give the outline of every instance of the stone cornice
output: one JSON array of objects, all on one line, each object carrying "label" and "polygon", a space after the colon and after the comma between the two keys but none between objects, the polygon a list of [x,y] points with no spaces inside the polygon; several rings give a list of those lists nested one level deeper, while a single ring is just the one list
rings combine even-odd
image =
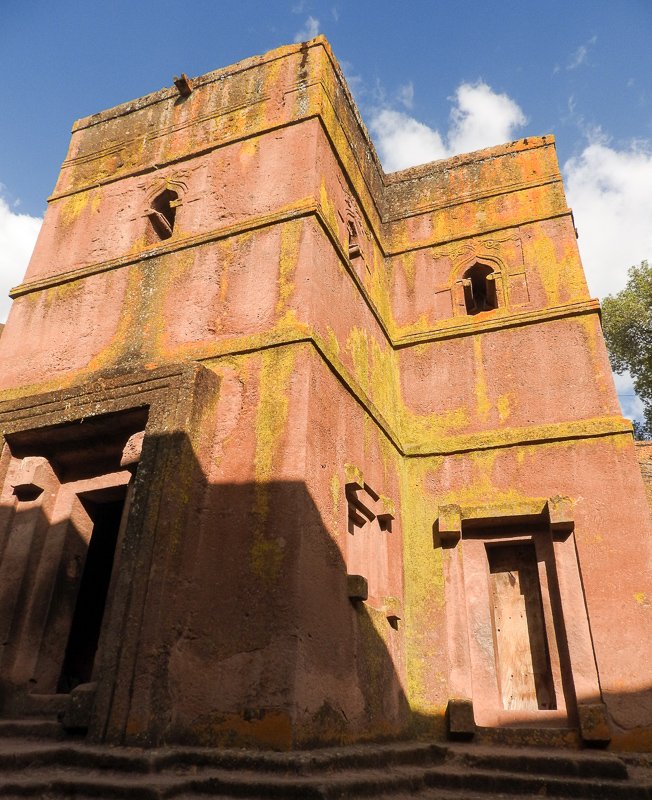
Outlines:
[{"label": "stone cornice", "polygon": [[92,263],[81,267],[33,281],[20,284],[10,290],[9,295],[12,299],[37,291],[42,291],[66,283],[82,279],[97,274],[117,269],[206,244],[273,225],[280,224],[312,214],[317,214],[318,210],[316,204],[310,201],[299,201],[291,207],[269,214],[252,217],[243,222],[211,230],[205,233],[192,236],[175,237],[149,248],[114,259]]},{"label": "stone cornice", "polygon": [[[176,375],[180,361],[191,368],[193,363],[209,363],[236,356],[251,354],[270,348],[308,345],[314,349],[324,364],[354,400],[369,416],[400,455],[407,458],[428,458],[521,446],[527,446],[619,435],[632,435],[632,426],[630,420],[614,415],[517,427],[507,427],[450,436],[437,436],[418,444],[403,441],[395,426],[386,418],[356,378],[322,338],[307,326],[294,324],[273,332],[184,345],[171,353],[168,361],[148,365],[147,370],[157,377],[170,371]],[[6,391],[0,394],[0,422],[4,416],[16,421],[29,414],[34,405],[47,405],[47,397],[56,389],[58,394],[73,393],[78,390],[74,385],[66,388],[39,386],[25,386],[16,392]],[[93,405],[94,393],[102,393],[104,380],[111,380],[112,376],[92,374],[89,389],[89,408]],[[136,386],[142,378],[142,367],[127,384]],[[146,384],[142,396],[143,404],[147,404],[147,391],[150,387]]]},{"label": "stone cornice", "polygon": [[503,315],[498,314],[486,319],[482,319],[463,317],[454,318],[447,320],[431,330],[400,336],[396,336],[393,340],[393,346],[397,349],[408,347],[417,344],[486,333],[503,329],[551,321],[563,318],[593,313],[600,313],[600,302],[595,299],[591,299],[534,310],[525,310]]},{"label": "stone cornice", "polygon": [[588,313],[600,313],[600,304],[596,299],[569,303],[537,310],[524,310],[509,314],[499,313],[489,319],[481,319],[464,317],[448,319],[431,329],[403,335],[392,331],[384,319],[377,305],[351,266],[343,246],[319,205],[309,200],[302,200],[292,206],[270,214],[256,216],[239,223],[215,229],[199,235],[174,238],[149,249],[115,259],[95,263],[37,280],[21,284],[11,289],[9,295],[13,299],[106,272],[134,265],[143,262],[271,226],[285,223],[310,216],[314,217],[336,251],[338,256],[379,325],[388,343],[395,349],[428,342],[483,333],[522,325],[535,324]]},{"label": "stone cornice", "polygon": [[[349,159],[356,163],[359,185],[351,187],[363,209],[371,203],[382,224],[515,192],[560,183],[561,178],[555,161],[546,164],[540,173],[532,174],[532,179],[512,180],[512,168],[494,170],[485,190],[459,193],[458,186],[468,182],[458,179],[453,193],[448,188],[448,174],[486,162],[500,163],[500,158],[517,156],[527,151],[554,146],[553,136],[533,137],[434,162],[387,175],[383,171],[371,140],[328,43],[322,36],[307,43],[281,48],[192,80],[197,90],[241,72],[258,68],[270,62],[301,55],[304,60],[308,52],[322,49],[328,66],[315,70],[309,79],[287,84],[283,94],[301,92],[312,97],[305,110],[289,117],[260,115],[264,122],[253,129],[248,126],[244,134],[241,129],[220,135],[220,140],[199,145],[190,152],[177,154],[169,159],[125,169],[65,191],[52,193],[51,202],[94,187],[166,167],[245,139],[255,137],[317,117],[326,132],[338,160],[342,160],[337,151],[345,141]],[[132,136],[104,148],[65,160],[62,170],[116,154],[132,145],[140,145],[197,125],[238,113],[273,100],[269,93],[260,92],[253,101],[235,101],[218,109]],[[95,125],[135,112],[159,102],[170,102],[177,98],[176,89],[168,88],[79,121],[72,130],[77,133]],[[406,190],[410,185],[420,185],[419,195],[434,196],[429,200],[411,200],[408,207],[389,210],[397,189]],[[326,117],[336,120],[337,131],[331,131]],[[376,238],[385,239],[370,220]],[[322,105],[328,103],[329,114]]]}]

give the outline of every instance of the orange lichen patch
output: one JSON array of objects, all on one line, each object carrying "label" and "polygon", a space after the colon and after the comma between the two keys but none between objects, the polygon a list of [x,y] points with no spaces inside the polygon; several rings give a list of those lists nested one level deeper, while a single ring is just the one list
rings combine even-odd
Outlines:
[{"label": "orange lichen patch", "polygon": [[652,731],[648,728],[640,728],[630,731],[612,731],[611,740],[609,746],[609,750],[617,752],[648,753],[652,752]]},{"label": "orange lichen patch", "polygon": [[289,750],[293,744],[293,727],[291,717],[285,712],[272,709],[259,709],[255,711],[249,711],[246,718],[239,714],[208,714],[200,717],[192,723],[191,734],[198,744],[203,746],[242,747],[259,747],[280,750]]}]

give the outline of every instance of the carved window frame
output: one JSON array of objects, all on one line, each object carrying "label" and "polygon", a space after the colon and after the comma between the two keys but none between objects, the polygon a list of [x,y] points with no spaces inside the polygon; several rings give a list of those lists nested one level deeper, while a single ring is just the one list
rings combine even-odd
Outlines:
[{"label": "carved window frame", "polygon": [[492,281],[494,285],[497,305],[493,308],[479,313],[490,314],[495,314],[507,310],[507,296],[505,282],[505,266],[501,260],[494,256],[480,255],[474,254],[457,263],[455,270],[456,277],[453,282],[452,291],[454,316],[472,318],[476,314],[469,314],[467,307],[467,293],[470,287],[471,280],[464,276],[477,265],[488,268],[491,272],[487,279]]}]

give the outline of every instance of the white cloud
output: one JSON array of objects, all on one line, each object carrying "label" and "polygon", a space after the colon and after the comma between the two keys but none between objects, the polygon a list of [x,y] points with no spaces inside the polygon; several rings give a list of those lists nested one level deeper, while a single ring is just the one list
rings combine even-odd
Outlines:
[{"label": "white cloud", "polygon": [[453,155],[503,143],[515,139],[516,129],[526,123],[526,118],[518,104],[506,95],[496,93],[485,83],[479,82],[475,84],[461,83],[452,99],[454,103],[450,116],[451,122],[446,136],[402,112],[387,108],[376,109],[371,115],[370,126],[385,170],[393,171]]},{"label": "white cloud", "polygon": [[580,155],[567,161],[563,168],[568,203],[573,210],[579,237],[578,243],[591,294],[600,297],[619,291],[626,283],[628,268],[646,259],[652,260],[652,143],[635,143],[624,149],[616,149],[595,133]]},{"label": "white cloud", "polygon": [[448,152],[439,132],[418,121],[402,112],[383,108],[372,116],[370,125],[381,160],[385,169],[390,172],[438,159],[447,157]]},{"label": "white cloud", "polygon": [[302,29],[297,32],[294,38],[294,42],[298,43],[306,41],[316,37],[319,33],[320,24],[318,19],[310,15],[306,20]]},{"label": "white cloud", "polygon": [[414,92],[414,87],[412,81],[411,81],[406,84],[399,87],[397,94],[397,100],[405,107],[409,109],[413,108]]},{"label": "white cloud", "polygon": [[525,115],[516,102],[506,95],[496,93],[485,83],[479,82],[475,84],[462,83],[458,88],[454,99],[456,104],[451,111],[452,126],[449,132],[449,148],[452,153],[468,152],[492,145],[504,143],[513,139],[516,130],[527,122]]},{"label": "white cloud", "polygon": [[590,48],[597,42],[597,36],[593,36],[584,44],[579,46],[576,51],[574,51],[566,68],[568,70],[572,70],[586,63]]},{"label": "white cloud", "polygon": [[42,219],[23,214],[14,213],[4,198],[0,195],[0,321],[5,321],[11,302],[7,295],[11,288],[22,281],[41,225]]}]

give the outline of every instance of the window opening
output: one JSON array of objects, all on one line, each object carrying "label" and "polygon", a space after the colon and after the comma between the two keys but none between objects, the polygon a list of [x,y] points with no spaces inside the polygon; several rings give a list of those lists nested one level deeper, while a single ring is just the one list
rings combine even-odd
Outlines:
[{"label": "window opening", "polygon": [[463,281],[464,295],[466,310],[470,316],[481,312],[498,308],[498,301],[495,280],[495,273],[491,267],[477,263],[466,272]]},{"label": "window opening", "polygon": [[354,221],[350,219],[347,222],[348,244],[348,257],[351,259],[359,257],[361,254],[357,229]]},{"label": "window opening", "polygon": [[173,232],[175,222],[176,210],[179,204],[178,193],[170,189],[166,189],[154,198],[148,215],[153,228],[159,239],[164,240],[170,238]]},{"label": "window opening", "polygon": [[497,677],[504,710],[546,710],[557,709],[546,633],[535,545],[531,542],[509,545],[491,546],[487,548],[490,577],[490,590]]},{"label": "window opening", "polygon": [[115,488],[103,498],[101,494],[91,501],[80,496],[82,504],[94,523],[79,588],[57,691],[64,693],[72,691],[77,685],[91,681],[94,663],[105,609],[119,531],[125,502],[126,488],[121,488],[117,497]]}]

